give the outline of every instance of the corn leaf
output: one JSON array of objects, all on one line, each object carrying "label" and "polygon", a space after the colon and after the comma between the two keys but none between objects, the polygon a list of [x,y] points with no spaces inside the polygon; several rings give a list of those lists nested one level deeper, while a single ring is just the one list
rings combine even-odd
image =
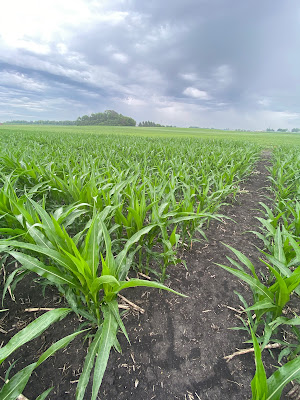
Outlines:
[{"label": "corn leaf", "polygon": [[252,329],[251,328],[251,332],[254,349],[255,360],[256,368],[256,372],[251,382],[252,396],[252,400],[265,400],[267,395],[268,388],[267,387],[267,380],[265,370],[262,362],[261,355],[261,351],[256,337]]},{"label": "corn leaf", "polygon": [[72,310],[68,308],[60,308],[53,310],[47,312],[32,322],[26,327],[19,332],[14,336],[10,340],[5,346],[0,349],[0,364],[11,354],[20,347],[33,339],[38,336],[43,332],[51,325],[55,322],[63,318]]},{"label": "corn leaf", "polygon": [[286,385],[294,379],[300,379],[300,358],[299,356],[293,360],[288,362],[281,367],[274,373],[269,377],[267,381],[268,387],[268,394],[265,400],[280,400],[281,395],[282,391]]},{"label": "corn leaf", "polygon": [[18,396],[22,393],[37,363],[33,363],[24,368],[13,376],[9,381],[8,383],[5,383],[0,392],[0,399],[3,400],[16,400]]},{"label": "corn leaf", "polygon": [[86,356],[82,372],[79,379],[76,390],[76,400],[83,400],[87,385],[88,384],[92,368],[93,368],[96,355],[98,351],[99,345],[101,338],[102,327],[99,327],[93,341],[90,346],[88,350],[87,356]]},{"label": "corn leaf", "polygon": [[104,316],[104,320],[102,328],[101,337],[98,349],[98,355],[95,364],[93,380],[92,392],[92,396],[91,400],[96,400],[102,381],[107,364],[111,348],[114,345],[116,337],[118,324],[112,312],[107,306],[103,306],[102,311]]},{"label": "corn leaf", "polygon": [[115,294],[126,288],[143,286],[144,287],[151,287],[166,290],[183,297],[189,297],[176,291],[162,284],[157,282],[139,279],[132,279],[128,281],[120,281],[120,286],[115,290]]},{"label": "corn leaf", "polygon": [[65,284],[72,287],[78,287],[78,284],[74,277],[68,276],[60,271],[58,268],[52,266],[48,266],[44,264],[35,258],[24,254],[19,252],[11,251],[8,253],[13,256],[16,260],[20,262],[23,267],[47,279],[56,284],[64,285]]},{"label": "corn leaf", "polygon": [[50,388],[45,391],[40,395],[35,399],[37,400],[45,400],[50,393],[53,389],[53,387]]}]

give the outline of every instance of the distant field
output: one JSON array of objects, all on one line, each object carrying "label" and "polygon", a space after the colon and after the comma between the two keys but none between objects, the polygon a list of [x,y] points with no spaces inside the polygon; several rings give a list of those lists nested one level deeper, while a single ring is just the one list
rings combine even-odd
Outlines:
[{"label": "distant field", "polygon": [[141,136],[162,137],[193,137],[207,139],[215,139],[238,140],[247,141],[265,146],[292,145],[300,145],[300,133],[285,133],[285,134],[273,132],[243,132],[187,128],[150,128],[128,127],[124,127],[80,126],[58,126],[14,125],[2,125],[0,128],[0,133],[17,132],[27,132],[31,134],[38,133],[52,133],[71,134],[69,133],[80,134],[84,133],[91,134],[108,134]]}]

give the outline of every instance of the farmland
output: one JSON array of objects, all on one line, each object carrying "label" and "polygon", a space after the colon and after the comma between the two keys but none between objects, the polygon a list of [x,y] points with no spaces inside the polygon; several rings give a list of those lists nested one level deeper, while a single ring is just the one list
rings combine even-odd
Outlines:
[{"label": "farmland", "polygon": [[[7,382],[0,393],[4,399],[14,399],[21,393],[32,399],[54,385],[48,398],[97,399],[161,398],[172,399],[238,399],[251,397],[250,380],[255,376],[252,386],[253,399],[259,399],[275,390],[279,394],[283,386],[271,365],[279,360],[282,365],[281,374],[287,381],[299,378],[295,372],[299,366],[298,345],[299,338],[297,308],[300,257],[299,154],[300,135],[239,132],[172,128],[60,127],[0,126],[0,224],[2,267],[3,310],[0,324],[3,340],[0,356]],[[237,356],[227,363],[223,357],[246,345],[255,349],[256,371],[253,356]],[[261,351],[267,354],[265,362],[268,382],[261,361]],[[273,346],[274,361],[263,348]],[[235,325],[239,330],[227,330]]]}]

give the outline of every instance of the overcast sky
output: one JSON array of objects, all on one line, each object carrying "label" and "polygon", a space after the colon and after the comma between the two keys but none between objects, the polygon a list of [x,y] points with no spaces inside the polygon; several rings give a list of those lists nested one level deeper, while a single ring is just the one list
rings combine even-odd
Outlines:
[{"label": "overcast sky", "polygon": [[0,0],[0,121],[15,119],[37,120],[42,119],[75,119],[79,116],[111,109],[134,118],[137,122],[147,119],[158,123],[185,126],[195,125],[203,127],[259,129],[268,127],[277,128],[300,127],[300,2],[296,0],[73,0]]}]

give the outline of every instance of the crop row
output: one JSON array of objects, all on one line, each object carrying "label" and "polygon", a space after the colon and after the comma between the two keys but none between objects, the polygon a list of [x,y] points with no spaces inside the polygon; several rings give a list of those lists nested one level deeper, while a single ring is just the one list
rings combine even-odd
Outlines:
[{"label": "crop row", "polygon": [[[92,399],[96,399],[105,370],[111,348],[121,350],[116,334],[120,328],[129,341],[118,307],[117,294],[124,289],[137,286],[148,286],[173,291],[163,284],[169,265],[178,263],[177,247],[193,240],[198,232],[205,238],[205,229],[211,218],[218,218],[217,212],[222,204],[235,196],[239,189],[239,183],[250,173],[257,158],[259,149],[255,146],[219,142],[182,139],[140,139],[128,137],[85,135],[76,136],[68,135],[32,135],[21,132],[3,139],[3,146],[0,153],[0,249],[5,258],[9,256],[18,261],[18,266],[5,281],[3,295],[29,273],[36,273],[42,282],[47,281],[56,286],[60,294],[64,296],[69,307],[56,309],[44,314],[14,336],[0,351],[1,363],[21,346],[41,334],[52,324],[73,311],[86,320],[77,331],[53,344],[39,359],[14,375],[3,387],[0,393],[1,399],[15,399],[22,392],[32,373],[39,365],[58,350],[66,346],[79,334],[92,338],[77,387],[76,399],[83,399],[93,366]],[[131,278],[133,270],[149,274],[160,281]]]},{"label": "crop row", "polygon": [[[259,232],[253,232],[263,243],[262,257],[260,260],[265,267],[255,268],[252,262],[241,253],[231,248],[239,262],[227,257],[234,267],[221,266],[248,284],[252,291],[253,297],[252,304],[249,305],[241,294],[237,293],[244,307],[245,317],[241,319],[243,323],[242,329],[248,331],[250,338],[248,343],[252,343],[254,348],[256,367],[256,373],[251,383],[253,400],[279,400],[284,388],[291,380],[300,381],[300,331],[298,327],[300,323],[300,319],[298,315],[297,301],[300,294],[300,175],[300,155],[296,148],[279,148],[274,150],[272,164],[269,168],[270,192],[272,203],[271,209],[265,203],[261,203],[263,217],[258,217],[261,227]],[[278,363],[282,366],[278,369],[267,379],[262,359],[262,351],[265,349],[280,348],[278,356]]]}]

